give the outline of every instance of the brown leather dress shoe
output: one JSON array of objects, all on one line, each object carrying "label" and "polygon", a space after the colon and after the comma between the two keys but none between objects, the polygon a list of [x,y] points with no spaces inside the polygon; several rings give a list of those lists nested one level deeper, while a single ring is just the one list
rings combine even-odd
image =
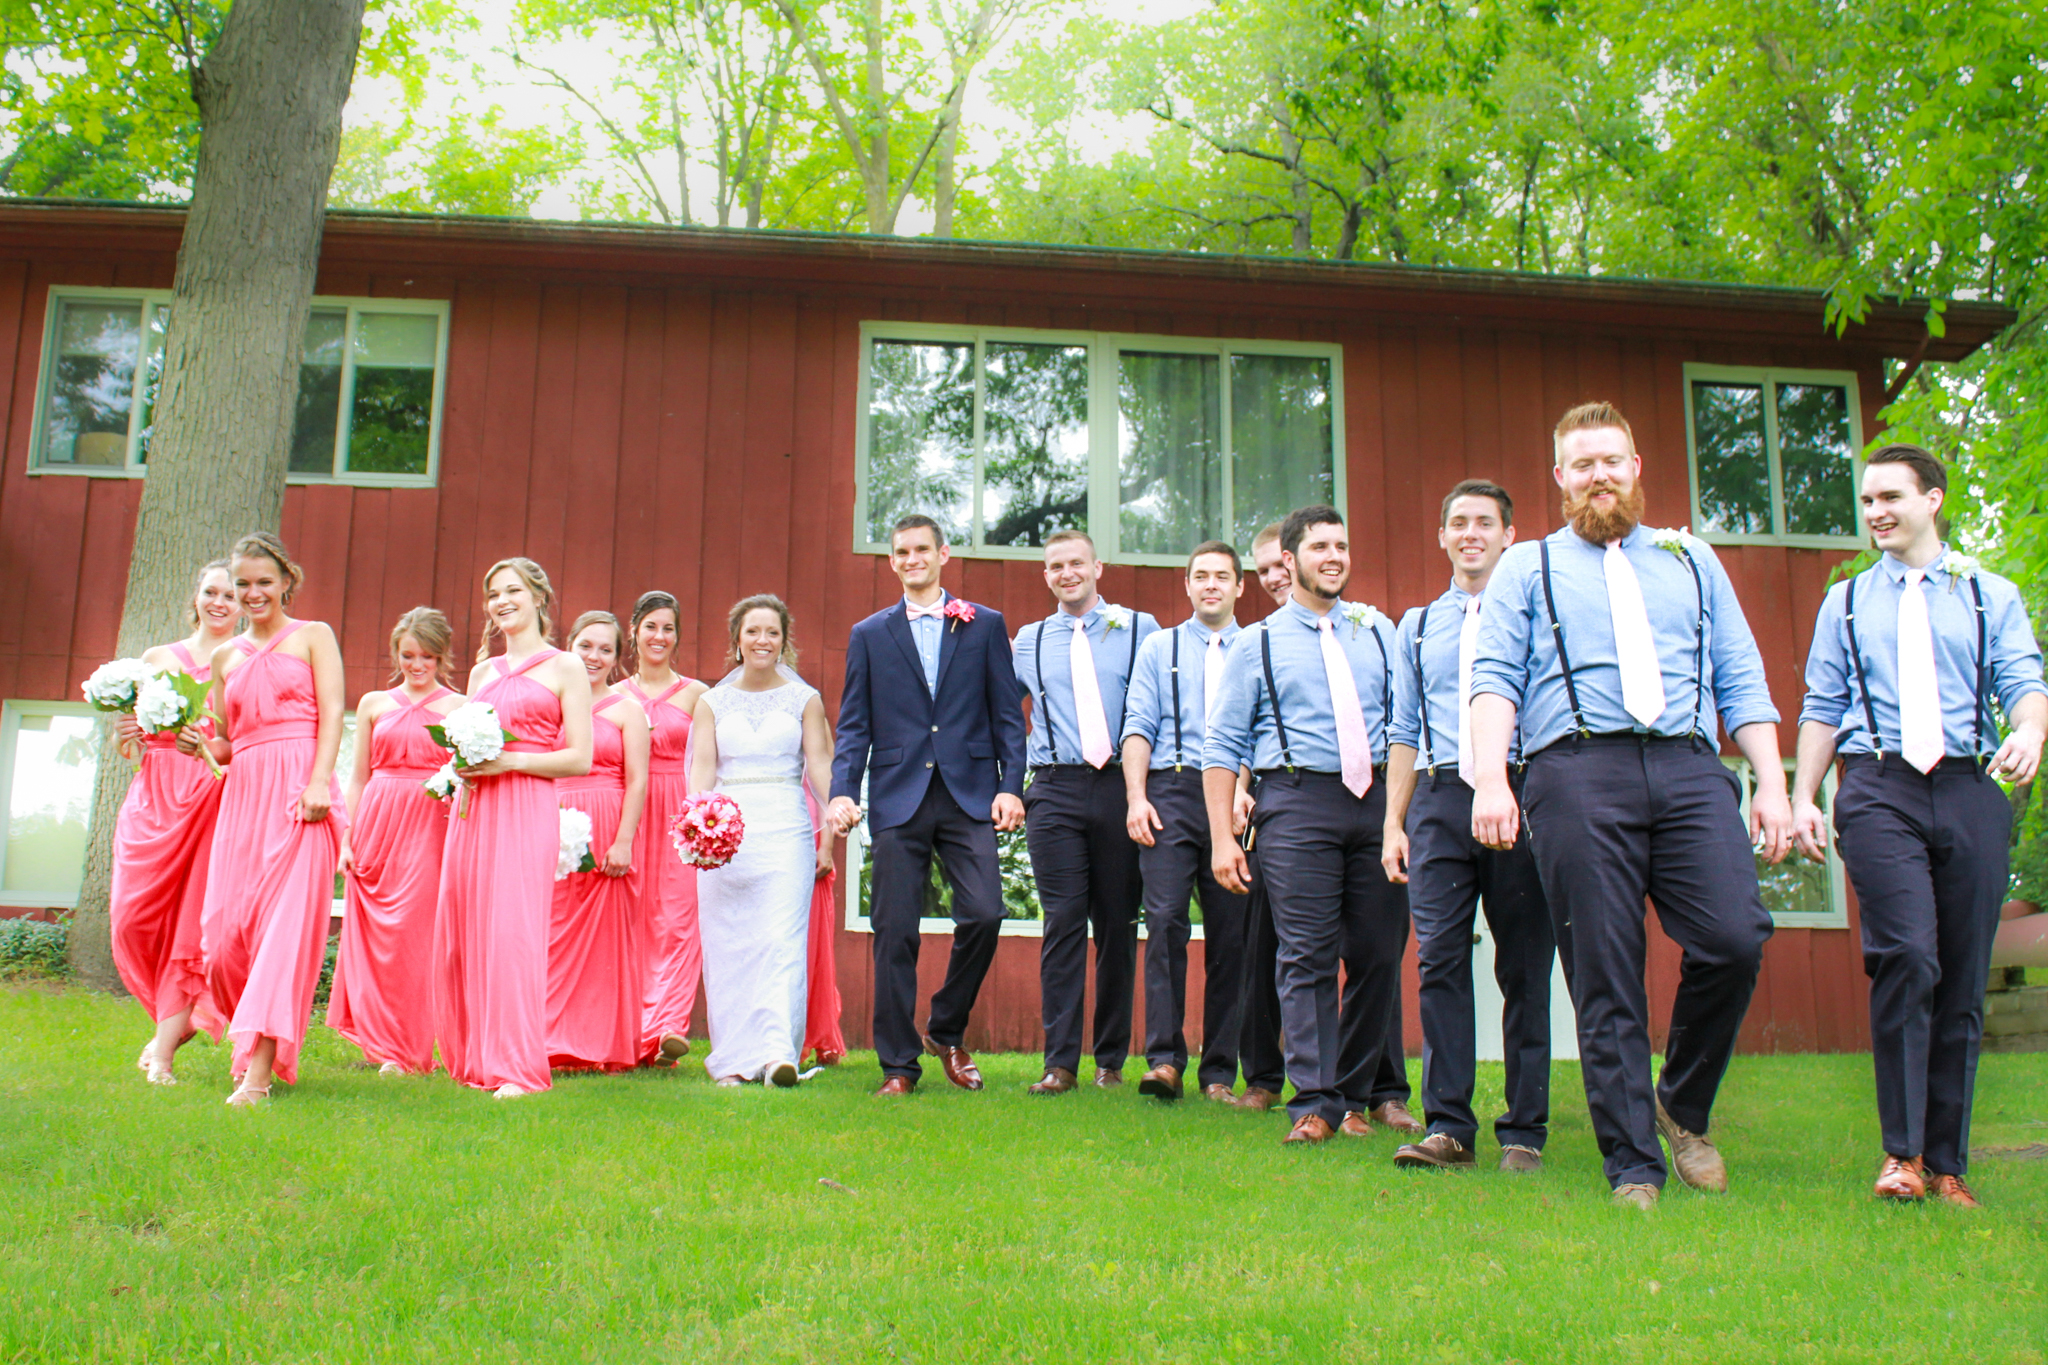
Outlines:
[{"label": "brown leather dress shoe", "polygon": [[1364,1138],[1371,1136],[1373,1129],[1365,1114],[1355,1111],[1347,1111],[1337,1130],[1345,1136]]},{"label": "brown leather dress shoe", "polygon": [[1111,1088],[1119,1086],[1123,1083],[1121,1068],[1113,1069],[1103,1068],[1099,1064],[1092,1083],[1099,1088]]},{"label": "brown leather dress shoe", "polygon": [[970,1091],[981,1091],[984,1087],[984,1081],[970,1054],[963,1047],[941,1045],[927,1035],[923,1040],[926,1053],[940,1059],[947,1079],[958,1088]]},{"label": "brown leather dress shoe", "polygon": [[1961,1175],[1941,1174],[1933,1176],[1928,1186],[1928,1193],[1939,1201],[1954,1207],[1972,1210],[1981,1209],[1981,1203],[1969,1189]]},{"label": "brown leather dress shoe", "polygon": [[1533,1173],[1542,1170],[1542,1160],[1540,1152],[1533,1148],[1518,1144],[1511,1144],[1504,1147],[1499,1165],[1501,1171],[1515,1173]]},{"label": "brown leather dress shoe", "polygon": [[1143,1095],[1164,1100],[1177,1100],[1182,1097],[1183,1091],[1181,1076],[1177,1068],[1170,1064],[1161,1064],[1145,1072],[1138,1084],[1138,1090]]},{"label": "brown leather dress shoe", "polygon": [[1884,1159],[1873,1189],[1874,1196],[1882,1199],[1914,1201],[1924,1198],[1927,1192],[1925,1172],[1920,1157],[1902,1158],[1887,1153]]},{"label": "brown leather dress shoe", "polygon": [[1724,1161],[1715,1146],[1703,1135],[1690,1132],[1676,1123],[1658,1100],[1656,1110],[1656,1122],[1659,1131],[1670,1148],[1672,1169],[1686,1185],[1702,1192],[1725,1193],[1728,1188],[1728,1177]]},{"label": "brown leather dress shoe", "polygon": [[1065,1094],[1076,1088],[1077,1080],[1075,1073],[1065,1068],[1053,1067],[1047,1069],[1041,1080],[1027,1088],[1027,1092],[1034,1095],[1054,1095]]},{"label": "brown leather dress shoe", "polygon": [[1251,1086],[1231,1101],[1234,1107],[1257,1112],[1267,1112],[1280,1102],[1280,1095],[1264,1088]]},{"label": "brown leather dress shoe", "polygon": [[1406,1104],[1397,1100],[1385,1102],[1369,1111],[1371,1118],[1396,1132],[1419,1138],[1427,1132],[1425,1126],[1413,1117]]},{"label": "brown leather dress shoe", "polygon": [[689,1054],[691,1049],[687,1038],[678,1034],[671,1033],[663,1036],[659,1046],[659,1055],[662,1060],[671,1065],[675,1064],[680,1058]]},{"label": "brown leather dress shoe", "polygon": [[1645,1183],[1626,1183],[1614,1188],[1611,1195],[1611,1201],[1615,1206],[1630,1207],[1643,1212],[1648,1212],[1656,1206],[1660,1192],[1658,1187]]},{"label": "brown leather dress shoe", "polygon": [[876,1097],[892,1097],[907,1096],[913,1093],[916,1083],[908,1077],[896,1076],[888,1076],[880,1088],[873,1092]]},{"label": "brown leather dress shoe", "polygon": [[1320,1144],[1329,1140],[1334,1133],[1329,1124],[1320,1115],[1308,1114],[1296,1120],[1289,1133],[1283,1140],[1283,1144]]},{"label": "brown leather dress shoe", "polygon": [[1393,1159],[1398,1167],[1413,1169],[1471,1169],[1476,1164],[1474,1154],[1447,1133],[1433,1133],[1416,1143],[1405,1144],[1397,1150]]},{"label": "brown leather dress shoe", "polygon": [[1226,1104],[1234,1104],[1236,1098],[1231,1086],[1220,1083],[1211,1083],[1203,1088],[1203,1097],[1211,1101]]}]

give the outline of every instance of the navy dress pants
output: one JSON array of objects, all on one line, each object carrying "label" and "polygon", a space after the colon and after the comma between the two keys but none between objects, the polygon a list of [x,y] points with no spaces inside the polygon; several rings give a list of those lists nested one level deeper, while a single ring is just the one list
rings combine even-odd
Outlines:
[{"label": "navy dress pants", "polygon": [[1409,901],[1418,944],[1423,1035],[1423,1102],[1430,1131],[1446,1133],[1468,1149],[1475,1145],[1478,1123],[1471,1104],[1476,1080],[1475,998],[1472,971],[1474,913],[1482,909],[1495,940],[1494,976],[1502,994],[1507,1111],[1494,1124],[1497,1141],[1542,1150],[1547,1134],[1550,1045],[1550,986],[1556,939],[1526,833],[1511,851],[1495,851],[1480,844],[1471,833],[1472,790],[1448,767],[1434,775],[1420,771],[1405,825],[1409,841]]},{"label": "navy dress pants", "polygon": [[[1576,1010],[1582,1069],[1592,1123],[1610,1184],[1665,1184],[1666,1164],[1655,1126],[1655,1100],[1687,1131],[1707,1133],[1712,1104],[1735,1046],[1772,926],[1761,902],[1752,847],[1740,813],[1738,780],[1705,742],[1621,735],[1564,739],[1538,752],[1528,762],[1522,796],[1524,817]],[[1673,1004],[1663,1067],[1653,1093],[1648,1008],[1645,986],[1646,896],[1682,953],[1680,981]]]},{"label": "navy dress pants", "polygon": [[1081,1054],[1087,942],[1092,927],[1095,943],[1095,1003],[1091,1043],[1098,1068],[1119,1071],[1129,1051],[1132,1029],[1137,917],[1142,893],[1137,848],[1126,830],[1127,801],[1121,767],[1112,763],[1099,770],[1082,765],[1045,765],[1035,768],[1025,795],[1027,844],[1044,914],[1041,948],[1041,1012],[1046,1036],[1044,1066],[1077,1071]]},{"label": "navy dress pants", "polygon": [[1277,1096],[1284,1091],[1286,1078],[1284,1058],[1281,1048],[1277,966],[1278,945],[1256,835],[1246,850],[1251,889],[1246,901],[1238,1052],[1246,1088],[1261,1088]]},{"label": "navy dress pants", "polygon": [[1922,1156],[1931,1174],[1967,1174],[1969,1129],[1991,951],[2007,886],[2011,808],[1999,786],[1969,759],[1949,758],[1925,775],[1895,756],[1847,756],[1835,802],[1834,820],[1842,858],[1859,903],[1864,966],[1871,983],[1870,1008],[1877,1096],[1884,1151],[1900,1157]]},{"label": "navy dress pants", "polygon": [[1203,916],[1205,968],[1202,1048],[1197,1083],[1234,1086],[1236,1079],[1246,897],[1226,890],[1214,877],[1209,827],[1200,767],[1156,769],[1147,776],[1147,794],[1164,828],[1154,831],[1153,847],[1138,846],[1146,930],[1144,957],[1147,1063],[1152,1066],[1168,1064],[1185,1073],[1189,1059],[1184,1027],[1191,899],[1199,895]]}]

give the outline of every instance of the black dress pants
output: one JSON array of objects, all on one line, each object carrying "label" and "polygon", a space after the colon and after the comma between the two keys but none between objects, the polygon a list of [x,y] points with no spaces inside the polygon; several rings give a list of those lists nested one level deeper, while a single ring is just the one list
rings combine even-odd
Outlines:
[{"label": "black dress pants", "polygon": [[1842,858],[1859,903],[1864,967],[1871,981],[1870,1008],[1878,1106],[1885,1152],[1902,1157],[1921,1156],[1932,1174],[1967,1174],[1969,1130],[1990,956],[2008,881],[2011,808],[1997,784],[1969,759],[1949,758],[1924,775],[1895,755],[1846,757],[1833,816]]},{"label": "black dress pants", "polygon": [[1541,1150],[1546,1140],[1550,1059],[1550,987],[1555,948],[1554,931],[1526,834],[1511,851],[1495,851],[1480,844],[1471,834],[1472,790],[1448,767],[1434,775],[1420,771],[1405,825],[1409,841],[1409,901],[1418,944],[1423,1035],[1423,1102],[1430,1131],[1446,1133],[1468,1149],[1475,1145],[1478,1123],[1471,1105],[1476,1076],[1475,998],[1472,969],[1474,913],[1482,908],[1495,940],[1494,975],[1502,994],[1507,1111],[1494,1124],[1497,1141]]},{"label": "black dress pants", "polygon": [[1247,1088],[1261,1088],[1277,1096],[1284,1091],[1286,1076],[1281,1044],[1277,968],[1278,943],[1256,837],[1245,850],[1251,888],[1246,900],[1238,1053]]},{"label": "black dress pants", "polygon": [[[1315,1112],[1335,1128],[1349,1109],[1360,1108],[1380,1059],[1399,973],[1407,920],[1406,900],[1380,867],[1385,784],[1377,779],[1364,798],[1354,797],[1335,773],[1262,773],[1255,817],[1261,869],[1266,878],[1278,944],[1278,989],[1287,1077],[1296,1086],[1289,1113],[1296,1119]],[[1345,1012],[1340,1016],[1339,963],[1344,969]]]},{"label": "black dress pants", "polygon": [[915,1021],[920,930],[932,858],[936,855],[952,889],[953,944],[944,983],[932,997],[927,1032],[941,1045],[960,1046],[979,990],[996,953],[1004,911],[995,831],[989,817],[977,818],[960,807],[935,771],[922,801],[909,822],[872,834],[873,872],[870,905],[874,975],[874,1039],[884,1074],[916,1080],[921,1074],[921,1040]]},{"label": "black dress pants", "polygon": [[1191,897],[1199,895],[1202,908],[1205,951],[1205,999],[1198,1084],[1234,1086],[1236,1079],[1246,897],[1226,890],[1213,876],[1211,841],[1200,767],[1155,769],[1147,776],[1147,795],[1162,824],[1151,847],[1138,846],[1147,937],[1144,954],[1146,1034],[1147,1065],[1169,1064],[1185,1074],[1189,1060],[1184,1030]]},{"label": "black dress pants", "polygon": [[[1660,1098],[1674,1120],[1692,1133],[1708,1132],[1713,1101],[1733,1052],[1772,926],[1759,894],[1753,851],[1740,813],[1738,780],[1705,742],[1621,736],[1567,737],[1529,759],[1522,795],[1524,817],[1575,1005],[1583,1074],[1593,1126],[1610,1184],[1665,1184],[1666,1164],[1655,1126],[1655,1101]],[[1683,953],[1663,1067],[1653,1092],[1645,969],[1645,897]]]},{"label": "black dress pants", "polygon": [[1027,841],[1044,916],[1041,946],[1041,1011],[1046,1038],[1045,1066],[1077,1071],[1082,1048],[1082,1017],[1086,980],[1086,947],[1091,927],[1095,938],[1095,1003],[1091,1043],[1098,1068],[1119,1071],[1128,1053],[1132,1026],[1137,913],[1142,895],[1137,850],[1126,829],[1127,800],[1120,766],[1112,762],[1100,770],[1081,765],[1046,765],[1035,768],[1025,795]]}]

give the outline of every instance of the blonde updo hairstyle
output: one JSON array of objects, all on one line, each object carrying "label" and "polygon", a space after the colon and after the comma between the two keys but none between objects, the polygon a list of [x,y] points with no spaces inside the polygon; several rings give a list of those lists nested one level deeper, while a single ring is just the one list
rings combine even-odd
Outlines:
[{"label": "blonde updo hairstyle", "polygon": [[572,649],[576,640],[588,628],[595,625],[610,626],[615,638],[615,658],[613,666],[603,680],[608,684],[621,676],[628,645],[626,634],[615,614],[604,610],[590,610],[578,615],[565,638],[565,644]]},{"label": "blonde updo hairstyle", "polygon": [[792,668],[796,666],[798,656],[794,641],[792,617],[788,607],[779,597],[772,594],[757,594],[745,598],[734,604],[728,614],[729,647],[728,659],[735,664],[742,663],[739,647],[741,630],[747,616],[755,610],[770,610],[778,616],[783,635],[783,646],[779,662]]},{"label": "blonde updo hairstyle", "polygon": [[230,585],[232,590],[232,579],[231,560],[225,557],[208,562],[200,568],[195,576],[191,595],[187,605],[187,614],[190,624],[196,627],[200,625],[202,620],[198,602],[198,595],[205,585],[206,579],[215,571],[226,573],[230,576]]},{"label": "blonde updo hairstyle", "polygon": [[279,570],[286,582],[281,595],[282,604],[289,607],[304,580],[304,571],[290,557],[288,551],[279,537],[269,532],[259,531],[244,535],[235,542],[230,553],[229,562],[242,558],[268,558]]},{"label": "blonde updo hairstyle", "polygon": [[454,645],[452,626],[445,614],[435,608],[420,606],[407,611],[399,618],[390,635],[389,644],[392,667],[390,682],[397,683],[403,679],[399,658],[402,641],[409,636],[436,659],[435,679],[443,685],[450,685],[449,673]]},{"label": "blonde updo hairstyle", "polygon": [[[551,640],[553,629],[552,614],[556,599],[551,583],[544,569],[531,559],[521,556],[499,560],[484,574],[482,582],[487,594],[491,581],[502,571],[510,570],[520,578],[535,600],[539,634],[544,642]],[[476,662],[486,663],[491,656],[492,643],[499,633],[495,622],[486,610]]]}]

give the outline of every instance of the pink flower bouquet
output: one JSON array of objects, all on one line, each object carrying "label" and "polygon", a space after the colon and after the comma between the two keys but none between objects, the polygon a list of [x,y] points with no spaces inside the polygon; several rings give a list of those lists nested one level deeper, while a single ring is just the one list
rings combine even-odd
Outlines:
[{"label": "pink flower bouquet", "polygon": [[695,793],[686,797],[682,808],[670,823],[670,840],[684,862],[701,869],[713,869],[726,866],[737,853],[745,833],[744,819],[737,804],[723,793],[712,791]]}]

